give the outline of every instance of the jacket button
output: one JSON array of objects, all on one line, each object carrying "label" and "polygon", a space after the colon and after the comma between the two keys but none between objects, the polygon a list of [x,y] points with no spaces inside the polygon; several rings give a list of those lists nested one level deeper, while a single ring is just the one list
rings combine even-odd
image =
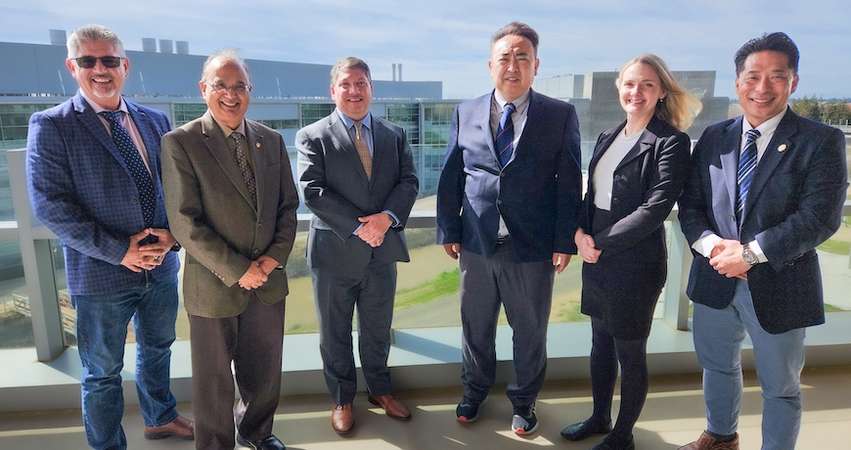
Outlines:
[{"label": "jacket button", "polygon": [[506,176],[505,175],[505,174],[504,172],[500,172],[499,176],[502,177]]}]

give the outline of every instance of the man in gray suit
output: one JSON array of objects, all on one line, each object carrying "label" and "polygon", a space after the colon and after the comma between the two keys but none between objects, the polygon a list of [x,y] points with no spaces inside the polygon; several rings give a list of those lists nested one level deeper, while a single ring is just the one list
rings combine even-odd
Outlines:
[{"label": "man in gray suit", "polygon": [[313,213],[307,248],[307,257],[312,273],[316,306],[320,324],[320,348],[327,385],[335,403],[331,418],[333,430],[341,434],[349,433],[354,423],[352,404],[356,390],[356,373],[353,355],[351,326],[354,308],[358,307],[359,352],[370,401],[383,408],[388,416],[404,420],[410,418],[410,411],[393,396],[387,360],[390,346],[390,332],[396,283],[396,261],[409,261],[403,230],[417,195],[418,184],[405,134],[401,128],[368,113],[372,95],[372,83],[368,64],[357,58],[349,57],[338,61],[332,69],[330,91],[337,108],[331,115],[300,130],[295,138],[299,154],[299,180],[306,204]]},{"label": "man in gray suit", "polygon": [[[255,449],[284,449],[284,445],[272,433],[273,418],[279,399],[284,318],[284,299],[288,292],[284,268],[295,238],[298,199],[283,139],[278,133],[258,123],[245,119],[251,87],[245,63],[232,50],[211,55],[204,64],[200,88],[208,107],[205,114],[164,136],[162,162],[167,211],[174,236],[187,252],[183,284],[185,306],[189,316],[191,335],[193,382],[193,405],[196,421],[196,449],[234,449],[234,421],[238,429],[237,443]],[[241,400],[234,409],[233,363]]]}]

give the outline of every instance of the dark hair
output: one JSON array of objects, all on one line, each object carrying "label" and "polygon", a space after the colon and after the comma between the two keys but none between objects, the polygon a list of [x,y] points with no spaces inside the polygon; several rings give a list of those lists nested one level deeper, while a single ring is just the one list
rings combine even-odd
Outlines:
[{"label": "dark hair", "polygon": [[741,73],[744,68],[745,61],[750,54],[762,51],[774,51],[782,53],[786,55],[788,60],[788,67],[794,71],[797,75],[799,62],[799,52],[798,48],[792,39],[786,34],[782,32],[775,32],[771,33],[766,33],[759,37],[749,40],[738,49],[735,56],[735,65],[737,77]]},{"label": "dark hair", "polygon": [[491,39],[491,45],[492,45],[505,36],[514,35],[522,37],[527,39],[531,42],[534,49],[537,52],[539,42],[539,38],[537,32],[527,24],[515,21],[504,26],[495,32]]}]

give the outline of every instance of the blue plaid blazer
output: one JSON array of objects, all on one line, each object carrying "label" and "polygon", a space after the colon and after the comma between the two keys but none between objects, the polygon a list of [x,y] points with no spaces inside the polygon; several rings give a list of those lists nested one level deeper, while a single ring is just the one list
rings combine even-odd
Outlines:
[{"label": "blue plaid blazer", "polygon": [[[30,119],[27,146],[27,180],[30,199],[36,218],[59,237],[64,247],[68,288],[72,295],[101,295],[144,286],[148,281],[176,279],[179,263],[176,252],[169,252],[164,262],[154,270],[136,273],[120,265],[129,245],[129,237],[145,228],[137,189],[122,157],[107,130],[87,101],[78,94],[56,107],[33,114]],[[131,117],[144,141],[156,191],[155,228],[168,228],[160,171],[160,138],[171,129],[166,114],[125,100]]]}]

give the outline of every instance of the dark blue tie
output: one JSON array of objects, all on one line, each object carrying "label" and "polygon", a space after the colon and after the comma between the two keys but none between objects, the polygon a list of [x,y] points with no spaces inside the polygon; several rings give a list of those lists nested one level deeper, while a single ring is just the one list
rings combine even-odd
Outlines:
[{"label": "dark blue tie", "polygon": [[751,129],[746,132],[746,142],[745,147],[740,156],[738,166],[737,174],[738,194],[736,204],[736,218],[738,223],[741,223],[745,205],[750,186],[757,166],[757,151],[756,140],[760,137],[761,133],[755,129]]},{"label": "dark blue tie", "polygon": [[155,194],[152,180],[142,158],[129,133],[121,123],[124,115],[124,111],[106,111],[98,113],[109,122],[112,138],[124,160],[138,190],[143,217],[146,228],[153,226],[155,207]]},{"label": "dark blue tie", "polygon": [[513,121],[510,115],[516,110],[514,103],[507,103],[504,108],[500,120],[495,143],[499,162],[501,167],[505,167],[511,159],[513,154],[514,128]]}]

